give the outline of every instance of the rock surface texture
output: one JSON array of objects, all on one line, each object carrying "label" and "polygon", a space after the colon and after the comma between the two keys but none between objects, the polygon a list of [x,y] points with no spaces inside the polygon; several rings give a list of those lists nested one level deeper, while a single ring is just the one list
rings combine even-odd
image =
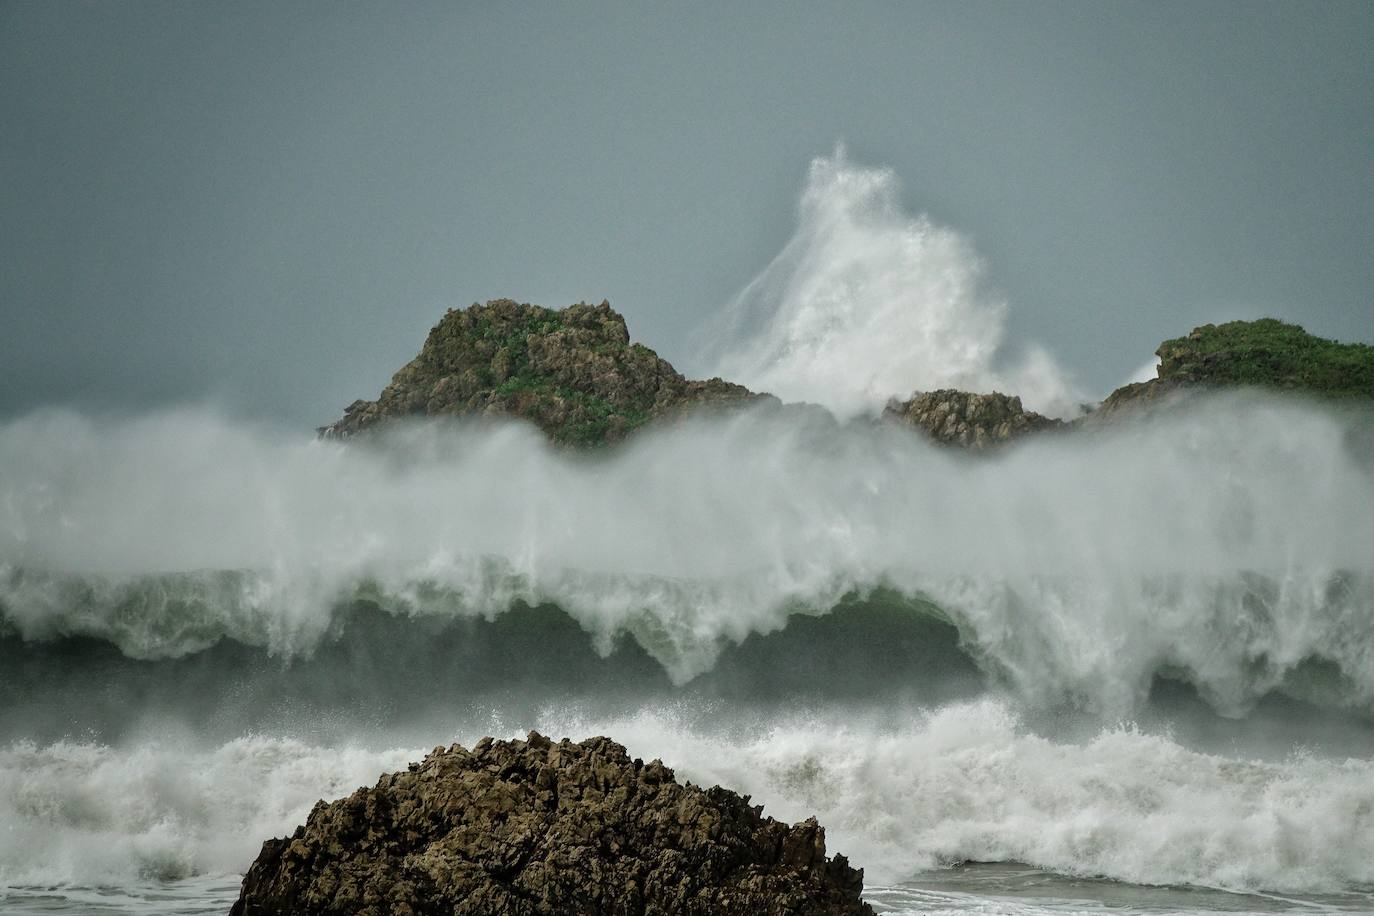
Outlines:
[{"label": "rock surface texture", "polygon": [[1160,359],[1156,379],[1128,385],[1114,391],[1089,419],[1110,419],[1122,411],[1174,403],[1194,392],[1224,387],[1247,386],[1304,392],[1326,398],[1374,398],[1374,347],[1363,344],[1344,344],[1310,335],[1302,327],[1271,319],[1198,326],[1186,336],[1164,341],[1155,353]]},{"label": "rock surface texture", "polygon": [[[511,416],[530,420],[561,446],[595,446],[616,442],[648,422],[704,407],[734,407],[777,399],[720,379],[689,381],[651,349],[631,341],[624,319],[607,304],[577,304],[558,311],[503,299],[448,312],[430,332],[418,356],[399,370],[375,401],[355,401],[338,421],[319,430],[325,437],[349,437],[409,417],[464,416]],[[1160,359],[1158,378],[1117,388],[1092,414],[1067,423],[1025,410],[1019,398],[999,393],[979,394],[949,389],[916,393],[906,401],[889,401],[884,416],[910,425],[939,442],[978,451],[994,449],[1032,433],[1113,423],[1141,409],[1173,404],[1197,392],[1223,387],[1252,386],[1301,391],[1329,398],[1374,398],[1374,346],[1343,344],[1309,335],[1300,327],[1271,319],[1198,326],[1188,336],[1164,341],[1156,351]]]},{"label": "rock surface texture", "polygon": [[664,764],[630,759],[623,747],[605,738],[555,743],[533,732],[526,741],[482,740],[470,751],[458,746],[437,749],[422,762],[334,803],[319,802],[291,838],[268,840],[246,876],[233,916],[344,914],[351,916],[531,916],[535,914],[667,916],[833,916],[873,913],[859,898],[863,872],[851,868],[843,856],[826,857],[823,829],[812,819],[791,826],[766,817],[745,798],[717,786],[708,790],[678,783]]},{"label": "rock surface texture", "polygon": [[399,418],[420,416],[509,415],[531,420],[561,445],[596,445],[615,441],[649,420],[701,405],[737,405],[769,397],[717,378],[698,382],[686,379],[648,347],[631,343],[624,319],[605,302],[598,305],[580,303],[558,311],[502,299],[460,310],[450,310],[429,334],[418,356],[397,372],[377,400],[353,402],[340,420],[319,430],[325,437],[346,437]]},{"label": "rock surface texture", "polygon": [[918,392],[906,401],[890,401],[884,412],[885,416],[908,424],[924,432],[938,442],[978,450],[999,446],[1029,433],[1062,428],[1064,423],[1024,409],[1019,397],[999,393],[979,394],[949,389],[927,392]]}]

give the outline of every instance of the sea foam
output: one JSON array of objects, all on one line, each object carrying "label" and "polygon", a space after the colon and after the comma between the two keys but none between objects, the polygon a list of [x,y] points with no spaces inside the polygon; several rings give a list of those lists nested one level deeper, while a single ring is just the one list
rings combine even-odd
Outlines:
[{"label": "sea foam", "polygon": [[331,630],[339,606],[364,594],[394,615],[496,618],[516,602],[557,604],[609,651],[619,634],[631,634],[681,683],[710,669],[724,645],[785,627],[791,614],[826,614],[845,596],[885,587],[919,601],[955,623],[968,653],[1030,701],[1077,704],[1111,717],[1132,712],[1160,673],[1190,681],[1219,711],[1239,716],[1264,693],[1284,688],[1320,704],[1374,710],[1374,475],[1350,432],[1368,417],[1344,417],[1310,405],[1237,394],[1122,430],[1044,438],[985,461],[937,449],[906,429],[777,409],[673,425],[596,458],[554,451],[526,426],[411,428],[383,445],[346,445],[273,434],[191,410],[111,423],[68,414],[43,414],[0,426],[0,614],[4,626],[25,639],[95,636],[140,659],[187,655],[227,638],[289,657],[309,653]]},{"label": "sea foam", "polygon": [[1070,377],[1044,348],[1030,343],[1015,348],[1006,342],[1007,304],[988,281],[984,265],[968,238],[925,217],[904,212],[898,179],[891,170],[854,164],[841,146],[831,156],[813,159],[798,207],[797,229],[778,256],[701,331],[703,370],[791,400],[819,403],[844,417],[879,411],[889,398],[938,388],[1009,392],[1020,395],[1030,408],[1060,416],[1076,413],[1083,398]]},{"label": "sea foam", "polygon": [[[972,861],[1017,861],[1072,875],[1094,875],[1132,882],[1303,892],[1335,891],[1374,882],[1374,762],[1298,753],[1277,761],[1228,758],[1190,751],[1166,736],[1114,725],[1083,741],[1060,742],[1026,732],[1005,703],[984,700],[931,710],[911,709],[875,724],[849,710],[778,719],[755,731],[724,714],[711,729],[661,710],[607,718],[553,708],[527,722],[473,721],[455,724],[452,738],[471,744],[481,733],[514,734],[531,726],[555,737],[611,734],[643,758],[662,757],[681,778],[751,794],[771,815],[791,821],[814,814],[828,827],[828,846],[865,866],[870,883],[896,883],[932,867]],[[318,797],[337,798],[424,754],[420,747],[372,749],[374,744],[325,747],[259,736],[201,749],[155,740],[118,748],[70,741],[41,747],[21,742],[0,751],[0,814],[8,828],[0,842],[0,884],[119,884],[141,878],[233,873],[244,870],[265,837],[290,833]]]}]

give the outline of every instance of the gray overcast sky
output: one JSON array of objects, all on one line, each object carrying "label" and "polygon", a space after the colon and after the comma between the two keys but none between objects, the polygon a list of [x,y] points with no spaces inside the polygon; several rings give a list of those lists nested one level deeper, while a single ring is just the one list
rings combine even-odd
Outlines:
[{"label": "gray overcast sky", "polygon": [[764,267],[791,236],[808,161],[844,140],[854,161],[891,167],[902,179],[905,205],[969,236],[1011,306],[1010,339],[1038,339],[1091,390],[1107,391],[1143,362],[1159,341],[1205,321],[1276,314],[1329,337],[1374,341],[1374,2],[597,4],[71,3],[0,3],[0,416],[54,403],[121,409],[211,399],[240,414],[309,425],[330,421],[355,397],[374,397],[446,307],[504,295],[553,306],[606,297],[628,316],[632,335],[684,365],[690,332]]}]

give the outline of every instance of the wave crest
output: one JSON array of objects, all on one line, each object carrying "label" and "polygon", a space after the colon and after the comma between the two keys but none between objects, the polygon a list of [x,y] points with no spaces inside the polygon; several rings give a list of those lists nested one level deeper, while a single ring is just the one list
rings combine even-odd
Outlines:
[{"label": "wave crest", "polygon": [[832,156],[813,159],[799,206],[797,230],[781,252],[722,312],[710,337],[712,373],[785,398],[822,404],[844,417],[880,411],[890,397],[908,397],[913,391],[946,388],[1019,393],[1031,408],[1060,417],[1076,413],[1082,398],[1049,353],[1034,344],[1014,354],[1004,345],[1006,304],[985,282],[983,265],[967,239],[923,216],[913,217],[903,211],[898,180],[891,170],[861,167],[849,161],[842,146]]},{"label": "wave crest", "polygon": [[846,598],[885,588],[938,610],[957,626],[969,651],[1028,698],[1071,701],[1113,716],[1134,709],[1158,673],[1181,673],[1224,711],[1236,713],[1316,659],[1335,668],[1339,689],[1323,699],[1368,709],[1374,697],[1374,571],[1365,544],[1374,543],[1374,475],[1348,435],[1348,420],[1314,408],[1239,396],[1217,399],[1153,424],[1029,443],[991,461],[968,461],[929,445],[904,429],[769,409],[666,428],[593,460],[549,450],[528,428],[419,427],[374,448],[283,438],[197,413],[162,414],[119,426],[62,414],[36,417],[0,428],[0,615],[24,639],[96,635],[143,659],[194,653],[224,636],[287,656],[306,654],[330,632],[340,607],[367,600],[396,615],[493,619],[515,604],[556,604],[608,649],[630,632],[681,683],[710,669],[724,646],[783,628],[792,614],[826,614]]}]

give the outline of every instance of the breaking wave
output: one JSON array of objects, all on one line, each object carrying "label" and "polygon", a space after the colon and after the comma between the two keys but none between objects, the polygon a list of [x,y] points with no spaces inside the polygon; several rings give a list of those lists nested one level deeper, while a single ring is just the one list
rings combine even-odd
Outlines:
[{"label": "breaking wave", "polygon": [[939,448],[898,426],[778,406],[668,425],[595,456],[555,450],[525,425],[418,425],[381,440],[343,444],[272,432],[195,409],[114,420],[50,411],[0,426],[0,821],[0,884],[79,887],[237,873],[266,836],[286,833],[319,797],[337,797],[445,741],[537,729],[559,737],[609,733],[641,757],[662,757],[684,777],[748,792],[785,820],[818,814],[838,849],[884,883],[961,861],[1017,861],[1071,875],[1310,893],[1358,889],[1374,882],[1374,556],[1374,479],[1369,416],[1240,392],[1135,423],[1047,436],[986,458]]},{"label": "breaking wave", "polygon": [[681,774],[705,784],[720,783],[752,794],[776,816],[794,820],[814,813],[826,826],[833,846],[865,865],[870,882],[903,881],[919,870],[968,861],[1026,863],[1066,874],[1096,875],[1143,884],[1191,884],[1242,889],[1320,891],[1374,884],[1374,760],[1328,760],[1301,754],[1266,762],[1191,751],[1169,737],[1128,726],[1109,727],[1081,741],[1054,741],[1026,732],[1005,704],[985,699],[932,711],[910,710],[904,725],[873,724],[860,716],[800,720],[773,726],[747,739],[735,734],[701,735],[655,713],[603,725],[634,750],[641,747],[680,764]]},{"label": "breaking wave", "polygon": [[286,659],[307,657],[339,630],[343,610],[363,604],[401,620],[493,620],[516,606],[556,605],[606,654],[628,635],[680,685],[711,670],[726,647],[785,629],[791,619],[892,593],[905,613],[950,622],[969,657],[1028,702],[1068,704],[1113,716],[1132,713],[1160,674],[1188,681],[1218,709],[1238,716],[1271,690],[1297,691],[1311,703],[1374,710],[1374,473],[1349,431],[1369,420],[1239,394],[1127,429],[1042,439],[990,460],[972,460],[928,445],[907,430],[787,408],[692,422],[647,434],[614,453],[592,458],[553,451],[525,426],[412,429],[381,444],[351,446],[280,436],[191,410],[114,423],[54,412],[0,426],[0,626],[26,642],[83,636],[109,642],[134,659],[177,658],[231,639]]},{"label": "breaking wave", "polygon": [[[635,755],[664,758],[685,779],[749,792],[774,816],[793,820],[815,813],[828,828],[829,847],[863,863],[872,883],[902,881],[927,868],[968,861],[1018,861],[1072,875],[1096,875],[1134,882],[1302,892],[1332,891],[1374,884],[1374,764],[1367,760],[1334,760],[1299,754],[1272,761],[1236,759],[1189,750],[1167,736],[1127,727],[1110,727],[1079,741],[1053,741],[1024,731],[1008,707],[989,699],[929,711],[912,708],[878,723],[848,713],[781,721],[756,730],[717,712],[708,730],[663,711],[608,718],[549,708],[524,722],[552,735],[615,734]],[[130,879],[238,872],[252,857],[264,837],[285,834],[304,817],[317,797],[337,798],[424,754],[426,745],[319,747],[289,739],[249,737],[202,749],[163,739],[118,748],[69,740],[41,747],[23,741],[0,751],[0,814],[9,828],[0,839],[0,880],[7,884],[116,883]],[[447,733],[469,745],[482,733],[516,734],[513,723],[489,718]]]},{"label": "breaking wave", "polygon": [[901,208],[899,183],[894,172],[851,164],[841,147],[832,156],[813,159],[799,206],[797,230],[780,254],[726,307],[706,336],[709,372],[784,398],[821,404],[844,417],[879,411],[891,396],[942,388],[1017,393],[1032,408],[1058,417],[1075,413],[1082,399],[1064,371],[1044,349],[1033,344],[1014,351],[1005,345],[1006,304],[985,281],[983,265],[967,239],[923,216],[911,217]]}]

